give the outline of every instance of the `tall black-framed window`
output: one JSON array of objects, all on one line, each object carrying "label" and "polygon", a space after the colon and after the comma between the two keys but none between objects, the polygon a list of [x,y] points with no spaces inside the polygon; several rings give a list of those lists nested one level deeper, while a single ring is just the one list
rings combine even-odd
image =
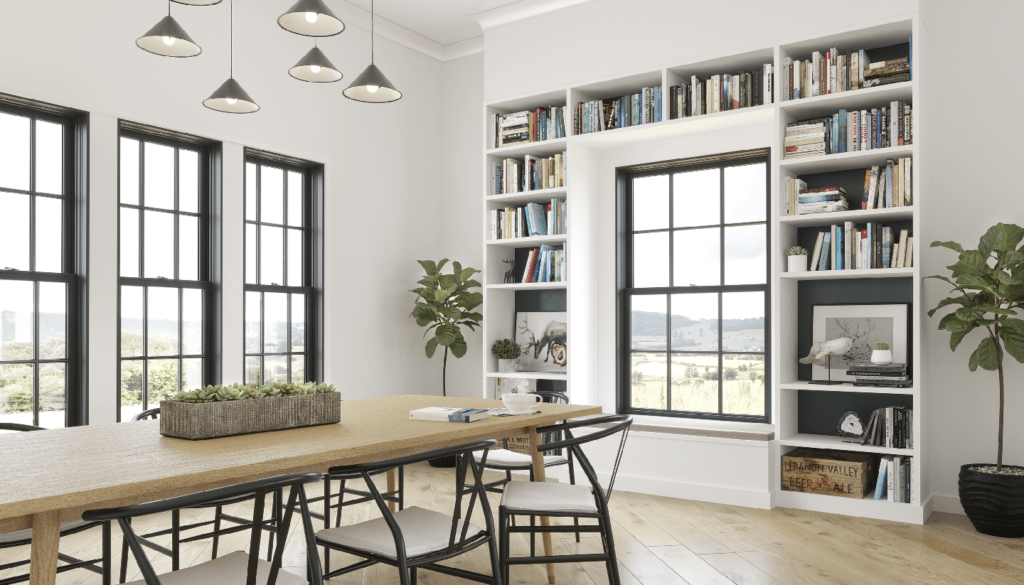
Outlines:
[{"label": "tall black-framed window", "polygon": [[770,343],[770,270],[768,261],[770,245],[769,159],[766,151],[756,151],[621,169],[618,173],[618,246],[619,410],[630,413],[757,422],[770,420]]},{"label": "tall black-framed window", "polygon": [[83,359],[84,311],[81,304],[85,224],[84,155],[85,117],[76,118],[0,103],[0,421],[55,428],[85,423]]},{"label": "tall black-framed window", "polygon": [[319,381],[322,376],[321,326],[322,312],[322,167],[315,168],[281,160],[271,160],[249,155],[245,165],[245,305],[244,341],[245,379],[247,383],[292,382]]},{"label": "tall black-framed window", "polygon": [[127,420],[142,410],[159,405],[159,401],[184,389],[195,389],[218,381],[217,346],[217,304],[212,299],[214,211],[210,174],[212,158],[211,145],[177,141],[165,136],[149,135],[122,129],[119,144],[119,387],[118,420]]}]

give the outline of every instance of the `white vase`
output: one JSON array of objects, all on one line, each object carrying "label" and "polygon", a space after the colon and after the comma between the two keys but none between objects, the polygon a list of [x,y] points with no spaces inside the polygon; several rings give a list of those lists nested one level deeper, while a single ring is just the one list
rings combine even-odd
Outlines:
[{"label": "white vase", "polygon": [[876,364],[889,364],[893,362],[892,350],[878,350],[876,349],[872,351],[871,359],[871,363]]},{"label": "white vase", "polygon": [[788,255],[788,272],[807,272],[807,265],[808,255]]},{"label": "white vase", "polygon": [[515,366],[515,359],[498,359],[498,373],[510,373],[516,371]]}]

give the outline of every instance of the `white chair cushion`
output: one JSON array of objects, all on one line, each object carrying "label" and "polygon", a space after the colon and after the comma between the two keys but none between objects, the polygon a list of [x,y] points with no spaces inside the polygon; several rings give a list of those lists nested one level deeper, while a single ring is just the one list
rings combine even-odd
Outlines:
[{"label": "white chair cushion", "polygon": [[[409,507],[394,513],[394,517],[400,528],[404,539],[407,558],[420,556],[447,549],[452,527],[452,517],[446,514],[418,507]],[[321,530],[316,534],[319,539],[355,549],[374,553],[391,558],[397,558],[394,537],[384,518],[379,518],[353,525]],[[467,531],[467,541],[484,531],[478,524],[470,522]],[[456,545],[461,537],[463,521],[459,520],[456,536]]]},{"label": "white chair cushion", "polygon": [[[505,449],[493,449],[488,451],[486,463],[487,467],[506,468],[516,468],[529,469],[532,465],[532,459],[530,455],[520,453]],[[549,466],[557,463],[568,461],[566,455],[553,455],[544,457],[545,466]],[[482,456],[482,451],[473,452],[474,459],[479,463]]]},{"label": "white chair cushion", "polygon": [[[224,556],[177,571],[158,575],[162,585],[245,585],[246,581],[249,555],[241,550]],[[276,585],[307,585],[307,580],[281,568],[278,575]],[[270,573],[271,563],[261,559],[257,563],[256,583],[261,584],[267,583]],[[130,582],[128,585],[146,585],[144,580]]]},{"label": "white chair cushion", "polygon": [[[5,534],[0,534],[0,543],[7,543],[25,540],[30,540],[32,536],[32,528]],[[87,524],[87,522],[80,520],[71,521],[62,523],[60,530],[63,532]]]},{"label": "white chair cushion", "polygon": [[591,487],[586,485],[574,485],[568,484],[513,481],[505,485],[500,505],[511,511],[518,510],[530,510],[573,513],[594,513],[598,511]]}]

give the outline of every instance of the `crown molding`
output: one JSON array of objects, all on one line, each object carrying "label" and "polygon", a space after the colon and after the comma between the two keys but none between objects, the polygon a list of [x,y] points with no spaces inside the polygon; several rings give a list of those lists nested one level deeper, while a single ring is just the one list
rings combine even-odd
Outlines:
[{"label": "crown molding", "polygon": [[476,14],[469,17],[478,22],[484,31],[496,27],[508,24],[528,18],[541,15],[584,3],[590,0],[520,0],[520,1]]}]

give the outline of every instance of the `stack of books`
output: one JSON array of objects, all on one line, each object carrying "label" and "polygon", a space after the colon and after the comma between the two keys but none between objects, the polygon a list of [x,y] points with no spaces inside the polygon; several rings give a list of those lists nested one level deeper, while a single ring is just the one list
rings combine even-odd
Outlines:
[{"label": "stack of books", "polygon": [[834,47],[823,53],[815,50],[810,59],[795,61],[787,57],[783,59],[781,72],[783,101],[802,99],[902,82],[912,80],[912,54],[909,49],[913,45],[910,37],[907,57],[872,63],[869,54],[864,50],[841,50]]},{"label": "stack of books", "polygon": [[438,422],[458,422],[465,423],[474,422],[488,418],[488,409],[465,409],[445,407],[429,407],[410,411],[409,415],[411,420],[416,420]]},{"label": "stack of books", "polygon": [[574,135],[585,134],[662,121],[662,86],[642,88],[640,92],[612,99],[578,102],[576,109]]},{"label": "stack of books", "polygon": [[849,210],[849,205],[845,196],[847,191],[841,186],[832,186],[808,189],[806,183],[798,178],[787,178],[787,215],[799,215],[843,211]]},{"label": "stack of books", "polygon": [[494,114],[493,122],[495,141],[493,147],[498,148],[542,141],[554,138],[565,138],[565,107],[552,106],[547,108],[539,108],[533,111],[524,111],[507,114]]},{"label": "stack of books", "polygon": [[544,158],[527,155],[523,160],[508,158],[495,162],[491,165],[492,173],[491,179],[495,195],[524,192],[550,188],[562,187],[566,185],[566,159],[565,152]]},{"label": "stack of books", "polygon": [[846,222],[842,225],[832,225],[828,232],[819,232],[810,260],[810,271],[841,270],[859,270],[913,267],[914,243],[909,230],[900,230],[898,236],[891,227],[880,223],[868,223],[861,229],[852,222]]},{"label": "stack of books", "polygon": [[737,74],[721,74],[710,76],[703,80],[695,76],[691,76],[690,80],[669,88],[670,119],[675,119],[762,105],[772,103],[772,89],[773,65],[766,64],[752,71],[741,71]]},{"label": "stack of books", "polygon": [[881,458],[874,497],[875,500],[886,499],[890,502],[899,503],[917,503],[917,493],[913,486],[913,481],[916,474],[914,469],[912,457],[898,456],[885,456]]},{"label": "stack of books", "polygon": [[850,364],[847,371],[847,375],[856,376],[855,386],[876,386],[904,388],[912,387],[912,381],[909,376],[909,369],[906,363],[875,364],[871,363],[862,363],[860,364]]},{"label": "stack of books", "polygon": [[861,444],[866,445],[898,449],[906,449],[913,448],[913,410],[907,407],[897,406],[890,406],[873,411],[866,428]]},{"label": "stack of books", "polygon": [[830,142],[831,124],[830,118],[824,117],[797,121],[788,123],[784,141],[784,159],[791,159],[818,156],[826,154],[826,145]]},{"label": "stack of books", "polygon": [[548,245],[542,245],[541,247],[532,249],[528,255],[527,264],[524,270],[522,283],[563,282],[567,280],[567,272],[564,251],[561,245],[554,246]]},{"label": "stack of books", "polygon": [[490,239],[503,239],[565,234],[567,223],[567,205],[565,200],[554,198],[548,203],[529,203],[522,206],[505,208],[491,211],[490,222]]}]

